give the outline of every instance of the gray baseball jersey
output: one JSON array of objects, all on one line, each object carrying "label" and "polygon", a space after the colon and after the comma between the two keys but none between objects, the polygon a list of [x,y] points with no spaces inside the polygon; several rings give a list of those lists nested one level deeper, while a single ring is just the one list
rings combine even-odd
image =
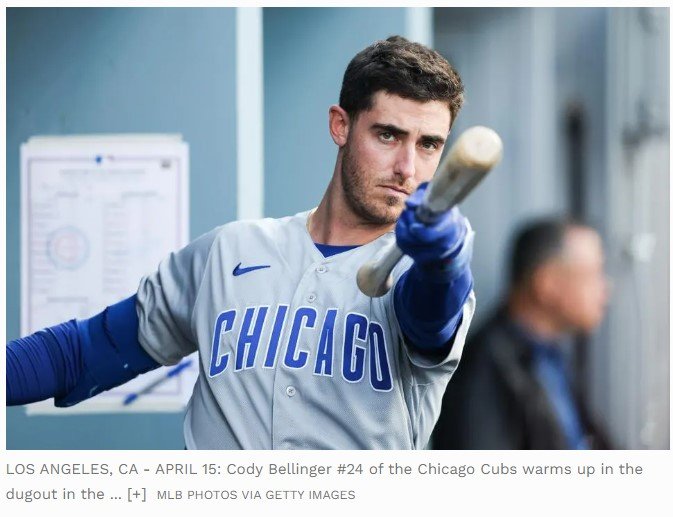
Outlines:
[{"label": "gray baseball jersey", "polygon": [[[467,331],[476,303],[471,292],[449,356],[434,361],[406,347],[393,306],[392,291],[380,298],[370,299],[358,291],[355,278],[359,266],[372,258],[395,238],[393,231],[358,248],[325,258],[312,242],[306,226],[308,211],[287,218],[231,222],[208,233],[162,261],[156,272],[142,279],[138,292],[139,340],[144,349],[158,362],[169,366],[198,349],[200,372],[185,416],[184,433],[188,449],[412,449],[426,446],[440,410],[442,396],[461,355]],[[413,263],[407,257],[394,270],[395,279]]]}]

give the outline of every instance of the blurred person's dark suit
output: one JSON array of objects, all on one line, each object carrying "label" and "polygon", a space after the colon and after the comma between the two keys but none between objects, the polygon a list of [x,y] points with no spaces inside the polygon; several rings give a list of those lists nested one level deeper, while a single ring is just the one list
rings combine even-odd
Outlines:
[{"label": "blurred person's dark suit", "polygon": [[515,241],[511,263],[511,286],[507,302],[468,339],[458,368],[447,388],[432,443],[434,449],[553,449],[608,448],[607,439],[593,422],[585,405],[574,388],[571,372],[566,362],[568,347],[576,334],[590,331],[600,323],[607,295],[602,266],[602,251],[598,235],[587,227],[551,220],[534,223],[521,232]]}]

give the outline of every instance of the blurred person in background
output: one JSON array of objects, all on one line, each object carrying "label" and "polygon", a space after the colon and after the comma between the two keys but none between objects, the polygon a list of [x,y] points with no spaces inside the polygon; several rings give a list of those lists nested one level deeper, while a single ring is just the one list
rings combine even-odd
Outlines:
[{"label": "blurred person in background", "polygon": [[441,414],[433,435],[433,448],[438,449],[575,449],[608,448],[608,441],[592,421],[584,404],[573,388],[571,372],[567,360],[574,338],[591,332],[601,323],[608,298],[608,290],[601,239],[595,230],[585,225],[559,219],[545,219],[530,223],[518,233],[514,241],[510,260],[509,289],[504,303],[496,312],[468,341],[459,367],[444,396]]}]

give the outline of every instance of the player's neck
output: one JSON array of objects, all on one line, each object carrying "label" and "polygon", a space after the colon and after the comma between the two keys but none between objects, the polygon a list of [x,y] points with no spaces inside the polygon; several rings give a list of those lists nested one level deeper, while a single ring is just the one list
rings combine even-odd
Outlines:
[{"label": "player's neck", "polygon": [[308,230],[314,242],[322,244],[335,245],[364,245],[374,240],[392,229],[395,225],[372,225],[358,217],[348,205],[343,196],[339,194],[340,190],[332,179],[317,209],[310,215],[308,223]]}]

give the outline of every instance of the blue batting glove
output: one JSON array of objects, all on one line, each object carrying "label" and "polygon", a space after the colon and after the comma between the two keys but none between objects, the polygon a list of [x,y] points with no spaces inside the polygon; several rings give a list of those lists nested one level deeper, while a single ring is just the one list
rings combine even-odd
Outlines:
[{"label": "blue batting glove", "polygon": [[459,273],[456,269],[463,270],[469,263],[471,257],[473,233],[467,220],[456,207],[441,215],[436,221],[427,225],[416,218],[416,210],[421,203],[428,184],[423,182],[418,188],[406,201],[406,208],[402,213],[396,225],[396,234],[397,244],[402,251],[422,267],[431,269],[454,270],[453,273]]}]

